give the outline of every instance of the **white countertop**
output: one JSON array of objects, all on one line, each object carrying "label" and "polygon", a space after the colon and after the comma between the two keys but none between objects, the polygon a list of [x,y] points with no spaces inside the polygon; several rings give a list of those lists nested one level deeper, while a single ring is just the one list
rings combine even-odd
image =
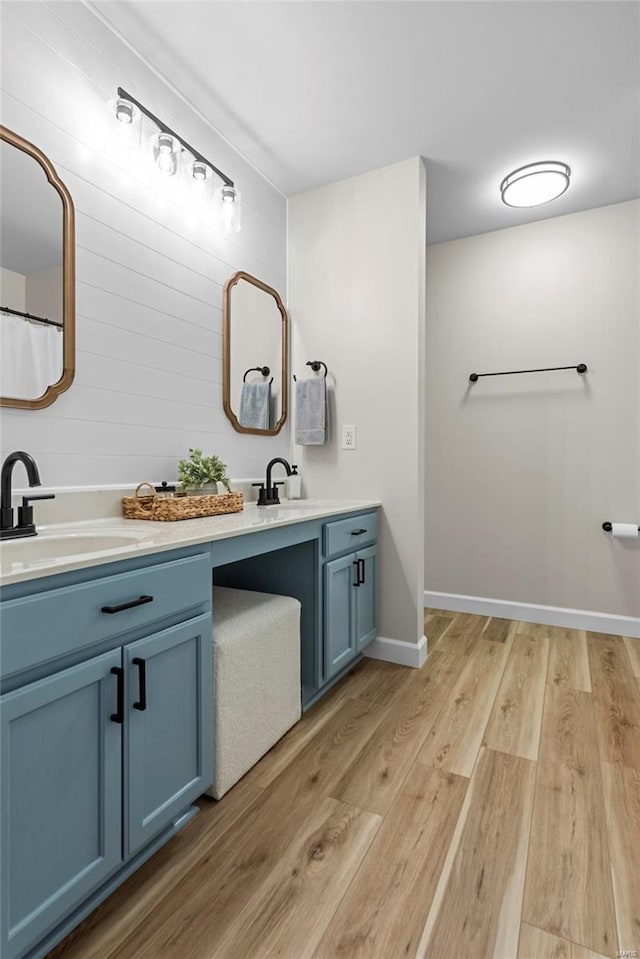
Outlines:
[{"label": "white countertop", "polygon": [[40,526],[37,537],[1,541],[0,546],[0,586],[140,556],[148,555],[187,546],[213,542],[260,531],[380,507],[381,502],[365,500],[293,500],[283,502],[280,506],[258,507],[253,503],[247,504],[242,512],[175,522],[160,522],[113,519]]}]

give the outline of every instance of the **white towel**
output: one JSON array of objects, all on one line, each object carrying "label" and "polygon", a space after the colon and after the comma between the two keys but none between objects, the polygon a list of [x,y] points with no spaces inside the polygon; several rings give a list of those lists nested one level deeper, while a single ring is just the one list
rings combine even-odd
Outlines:
[{"label": "white towel", "polygon": [[295,443],[299,445],[323,445],[327,438],[327,418],[326,411],[327,401],[325,376],[298,380],[295,385],[296,401],[296,418]]},{"label": "white towel", "polygon": [[241,426],[247,428],[268,430],[270,426],[269,418],[271,389],[269,380],[264,382],[243,383],[241,388],[239,420]]}]

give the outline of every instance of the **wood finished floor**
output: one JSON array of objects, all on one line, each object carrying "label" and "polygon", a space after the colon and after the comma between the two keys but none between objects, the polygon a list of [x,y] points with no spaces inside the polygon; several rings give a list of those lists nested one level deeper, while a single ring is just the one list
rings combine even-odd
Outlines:
[{"label": "wood finished floor", "polygon": [[424,615],[430,655],[421,671],[364,659],[220,802],[200,800],[201,813],[49,955],[58,959],[368,959],[590,959],[640,954],[640,640],[429,610]]}]

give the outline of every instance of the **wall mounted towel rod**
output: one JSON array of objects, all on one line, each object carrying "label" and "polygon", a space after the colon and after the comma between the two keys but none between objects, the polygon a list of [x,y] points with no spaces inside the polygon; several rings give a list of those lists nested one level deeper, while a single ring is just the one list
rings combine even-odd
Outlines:
[{"label": "wall mounted towel rod", "polygon": [[[607,532],[611,532],[612,530],[612,524],[610,521],[606,521],[602,523],[602,529]],[[640,532],[640,524],[638,527],[638,531]]]},{"label": "wall mounted towel rod", "polygon": [[[320,371],[321,367],[324,367],[324,376],[326,380],[328,372],[327,364],[322,361],[315,360],[313,361],[307,361],[305,365],[310,367],[316,373]],[[295,374],[293,376],[294,381],[297,382],[297,378]]]},{"label": "wall mounted towel rod", "polygon": [[[271,371],[269,367],[265,365],[266,366],[257,366],[246,370],[243,376],[243,382],[246,382],[246,377],[249,372],[256,371],[260,373],[264,377],[268,377]],[[273,382],[273,376],[272,378],[270,382]]]},{"label": "wall mounted towel rod", "polygon": [[2,306],[0,310],[1,313],[19,316],[25,319],[36,322],[55,327],[59,329],[63,329],[63,324],[40,316],[31,314],[27,312],[19,311],[8,307]]},{"label": "wall mounted towel rod", "polygon": [[471,373],[469,377],[469,382],[475,382],[482,377],[508,375],[563,370],[576,370],[578,374],[584,374],[589,369],[585,363],[569,366],[564,366],[523,370],[505,371],[479,374],[477,373]]}]

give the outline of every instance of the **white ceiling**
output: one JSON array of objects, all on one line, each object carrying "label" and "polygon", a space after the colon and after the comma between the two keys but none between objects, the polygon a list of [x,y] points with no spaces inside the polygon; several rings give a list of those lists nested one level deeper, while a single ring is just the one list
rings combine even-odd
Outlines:
[{"label": "white ceiling", "polygon": [[[428,158],[428,230],[430,243],[630,199],[640,194],[640,3],[608,0],[424,2],[362,0],[358,2],[272,2],[268,0],[182,0],[173,2],[103,0],[92,4],[230,140],[285,193],[289,195],[420,154]],[[534,211],[516,211],[501,204],[498,189],[500,178],[518,166],[540,159],[557,159],[569,163],[573,171],[572,186],[562,198]]]}]

